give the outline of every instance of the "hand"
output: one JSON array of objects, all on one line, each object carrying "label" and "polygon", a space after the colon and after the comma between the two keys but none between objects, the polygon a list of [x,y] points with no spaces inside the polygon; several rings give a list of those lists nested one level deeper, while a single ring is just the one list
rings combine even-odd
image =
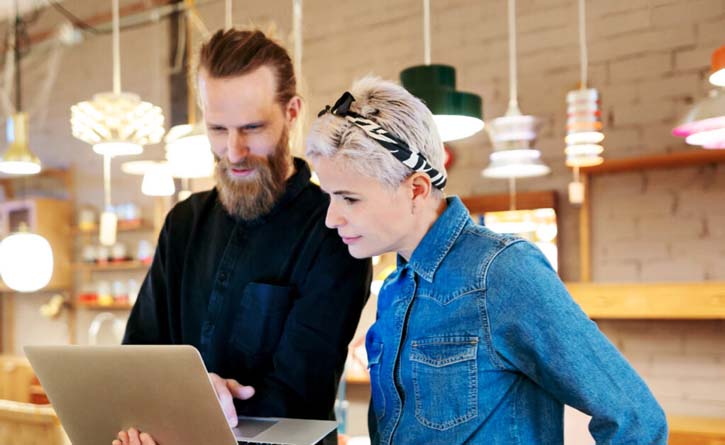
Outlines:
[{"label": "hand", "polygon": [[[254,387],[249,386],[245,386],[232,379],[224,379],[214,373],[208,373],[227,420],[230,427],[236,427],[238,423],[238,418],[234,404],[232,399],[237,398],[241,400],[246,400],[252,397],[255,393]],[[143,442],[141,445],[148,445]],[[135,443],[131,445],[139,445]]]},{"label": "hand", "polygon": [[141,433],[134,428],[131,428],[127,431],[122,431],[117,434],[118,439],[112,441],[112,445],[156,445],[156,442],[152,439],[150,435],[146,433]]}]

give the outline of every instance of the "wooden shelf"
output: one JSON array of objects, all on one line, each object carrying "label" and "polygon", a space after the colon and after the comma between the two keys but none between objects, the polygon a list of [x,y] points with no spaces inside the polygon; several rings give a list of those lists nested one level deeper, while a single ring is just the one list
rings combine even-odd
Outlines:
[{"label": "wooden shelf", "polygon": [[102,263],[76,263],[73,265],[74,269],[84,271],[108,271],[131,270],[144,270],[149,268],[150,264],[135,260],[131,261],[114,262]]},{"label": "wooden shelf", "polygon": [[103,305],[96,303],[76,302],[76,307],[89,310],[130,310],[132,307],[132,305],[128,303],[114,303],[110,305]]},{"label": "wooden shelf", "polygon": [[670,431],[669,440],[669,445],[720,445],[725,443],[725,419],[721,418],[715,418],[684,416],[668,416],[668,422]]},{"label": "wooden shelf", "polygon": [[699,282],[692,283],[566,283],[567,287],[574,299],[592,319],[725,319],[725,282]]}]

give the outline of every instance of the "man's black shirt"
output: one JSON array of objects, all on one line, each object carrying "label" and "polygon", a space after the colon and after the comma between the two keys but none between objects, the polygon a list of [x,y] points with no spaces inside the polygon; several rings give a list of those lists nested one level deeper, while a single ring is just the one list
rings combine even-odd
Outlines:
[{"label": "man's black shirt", "polygon": [[255,387],[256,395],[246,402],[236,401],[238,413],[247,415],[329,419],[347,351],[369,292],[371,261],[353,259],[336,233],[324,225],[329,198],[310,180],[310,169],[304,161],[295,158],[296,173],[288,180],[285,192],[270,213],[253,221],[235,219],[221,206],[216,189],[192,195],[171,210],[161,231],[154,259],[129,318],[124,339],[124,344],[189,344],[198,348],[209,372]]}]

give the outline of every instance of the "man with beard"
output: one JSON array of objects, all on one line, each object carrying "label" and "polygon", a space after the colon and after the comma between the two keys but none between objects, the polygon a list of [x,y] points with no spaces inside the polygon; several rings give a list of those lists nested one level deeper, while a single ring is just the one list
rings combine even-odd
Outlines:
[{"label": "man with beard", "polygon": [[258,31],[219,30],[200,50],[197,75],[198,90],[211,147],[216,159],[216,187],[177,204],[167,216],[151,267],[129,319],[124,339],[125,344],[191,344],[200,351],[230,425],[236,426],[238,415],[333,419],[333,405],[347,350],[368,294],[371,272],[370,262],[353,259],[335,232],[324,227],[328,198],[310,180],[310,169],[302,159],[291,157],[288,145],[290,129],[299,116],[301,105],[291,60],[283,48]]}]

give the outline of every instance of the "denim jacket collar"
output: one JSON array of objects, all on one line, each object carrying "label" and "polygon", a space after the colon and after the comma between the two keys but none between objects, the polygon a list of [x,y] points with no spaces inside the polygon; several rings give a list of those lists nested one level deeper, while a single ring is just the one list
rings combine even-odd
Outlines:
[{"label": "denim jacket collar", "polygon": [[[467,223],[471,221],[469,212],[457,196],[446,198],[447,208],[437,219],[415,249],[408,264],[411,269],[428,281],[432,282],[435,274],[443,260]],[[398,255],[398,267],[405,265],[405,260]]]}]

